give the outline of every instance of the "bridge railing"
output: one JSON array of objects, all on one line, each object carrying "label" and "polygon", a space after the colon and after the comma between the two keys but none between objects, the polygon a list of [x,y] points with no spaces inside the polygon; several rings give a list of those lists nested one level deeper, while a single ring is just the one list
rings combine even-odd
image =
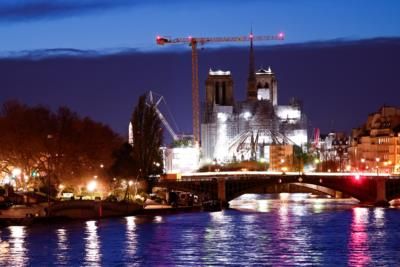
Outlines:
[{"label": "bridge railing", "polygon": [[385,173],[379,174],[374,173],[352,172],[339,173],[325,172],[280,172],[258,171],[228,171],[226,172],[209,172],[187,173],[182,174],[179,179],[161,179],[160,182],[177,181],[185,181],[189,182],[194,181],[216,181],[220,179],[230,180],[241,179],[252,179],[256,178],[267,179],[274,178],[278,177],[284,179],[285,177],[289,178],[298,177],[318,177],[326,179],[331,177],[336,179],[341,178],[346,179],[354,177],[360,177],[372,179],[381,178],[383,177],[387,179],[400,179],[400,175],[393,175]]}]

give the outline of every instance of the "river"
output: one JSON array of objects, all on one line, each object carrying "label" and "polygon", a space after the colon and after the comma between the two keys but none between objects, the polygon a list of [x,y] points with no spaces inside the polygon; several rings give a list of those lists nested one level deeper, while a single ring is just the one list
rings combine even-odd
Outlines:
[{"label": "river", "polygon": [[375,266],[400,266],[400,208],[378,208],[360,207],[352,200],[314,199],[305,194],[280,194],[276,196],[247,194],[231,202],[231,209],[218,212],[205,212],[158,216],[137,216],[81,222],[71,222],[46,225],[20,226],[12,226],[0,229],[0,266],[227,266]]}]

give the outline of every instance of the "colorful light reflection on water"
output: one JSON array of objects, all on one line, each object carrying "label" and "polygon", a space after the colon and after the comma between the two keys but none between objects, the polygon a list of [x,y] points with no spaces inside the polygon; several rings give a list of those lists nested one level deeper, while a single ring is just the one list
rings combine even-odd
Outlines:
[{"label": "colorful light reflection on water", "polygon": [[230,265],[315,266],[400,266],[400,259],[398,238],[400,234],[400,208],[376,208],[358,207],[353,200],[314,199],[304,194],[281,194],[274,197],[266,195],[245,195],[231,202],[232,209],[219,212],[205,213],[194,213],[160,216],[135,216],[122,218],[25,227],[21,226],[12,226],[0,229],[0,266],[189,266]]}]

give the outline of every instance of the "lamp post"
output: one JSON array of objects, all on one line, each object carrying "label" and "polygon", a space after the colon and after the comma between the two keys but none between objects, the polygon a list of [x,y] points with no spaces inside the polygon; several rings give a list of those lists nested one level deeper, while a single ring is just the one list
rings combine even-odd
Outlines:
[{"label": "lamp post", "polygon": [[379,164],[380,158],[378,157],[374,160],[376,160],[376,164],[377,176],[379,176]]},{"label": "lamp post", "polygon": [[281,169],[280,167],[281,171],[285,172],[284,171],[284,167],[285,159],[283,158],[280,159],[281,167],[280,165]]},{"label": "lamp post", "polygon": [[361,168],[364,172],[365,168],[365,166],[364,162],[365,164],[365,159],[363,158],[361,158],[361,164],[362,162],[361,167]]}]

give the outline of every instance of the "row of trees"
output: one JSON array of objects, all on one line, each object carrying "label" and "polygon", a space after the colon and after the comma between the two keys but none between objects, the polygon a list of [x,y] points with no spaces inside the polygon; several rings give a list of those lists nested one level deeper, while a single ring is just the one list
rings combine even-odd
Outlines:
[{"label": "row of trees", "polygon": [[83,118],[65,107],[60,108],[55,112],[43,106],[37,106],[31,107],[15,101],[5,103],[2,107],[0,113],[0,173],[7,173],[11,176],[16,167],[21,170],[19,183],[35,182],[37,187],[47,187],[50,180],[53,187],[61,183],[67,186],[75,187],[84,184],[95,176],[109,181],[125,179],[144,180],[148,183],[148,190],[152,187],[157,175],[162,173],[163,169],[161,148],[163,135],[161,122],[153,106],[146,103],[146,95],[142,95],[139,99],[131,118],[133,133],[133,144],[124,143],[121,137],[112,131],[108,126],[94,121],[87,117]]},{"label": "row of trees", "polygon": [[30,107],[14,101],[4,103],[0,112],[0,170],[11,175],[14,168],[19,168],[22,172],[22,182],[26,182],[26,177],[30,178],[36,182],[46,186],[50,176],[53,185],[60,183],[75,185],[82,183],[84,179],[98,175],[105,170],[104,166],[109,166],[113,163],[112,152],[121,145],[122,139],[107,126],[94,121],[87,117],[83,118],[64,106],[54,112],[43,106]]}]

